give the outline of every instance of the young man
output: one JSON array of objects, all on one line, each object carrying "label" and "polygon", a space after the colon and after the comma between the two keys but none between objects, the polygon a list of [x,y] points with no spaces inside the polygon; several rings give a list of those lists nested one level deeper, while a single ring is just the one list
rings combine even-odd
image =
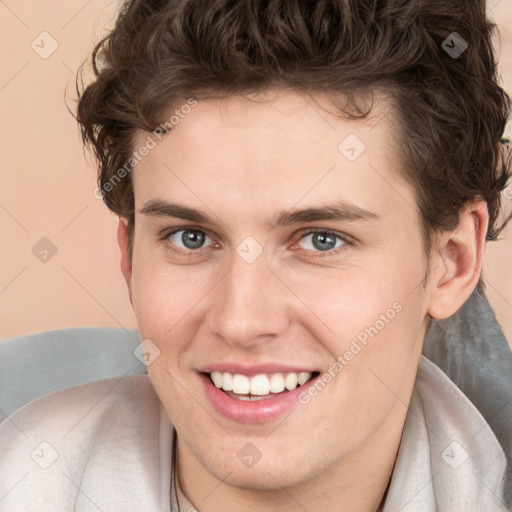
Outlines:
[{"label": "young man", "polygon": [[[486,240],[497,238],[500,197],[509,173],[499,145],[508,112],[509,100],[498,84],[484,2],[399,0],[263,1],[131,0],[124,5],[114,30],[94,51],[96,80],[81,93],[77,116],[86,143],[92,144],[100,163],[98,195],[120,218],[118,233],[122,269],[137,318],[149,375],[96,383],[50,395],[29,405],[12,418],[18,428],[41,435],[60,453],[60,461],[25,486],[25,491],[7,495],[7,510],[46,510],[353,511],[507,511],[507,452],[475,406],[421,351],[431,320],[451,317],[464,305],[479,283]],[[23,475],[13,464],[24,445],[21,434],[5,421],[0,430],[7,452],[0,464],[0,473],[12,484]]]}]

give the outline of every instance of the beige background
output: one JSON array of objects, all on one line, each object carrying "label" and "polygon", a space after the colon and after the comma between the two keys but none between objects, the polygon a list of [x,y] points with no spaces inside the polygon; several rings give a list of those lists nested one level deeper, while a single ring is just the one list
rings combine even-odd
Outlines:
[{"label": "beige background", "polygon": [[[0,229],[1,251],[0,282],[0,337],[9,337],[58,328],[81,326],[113,326],[127,329],[136,328],[136,323],[118,265],[119,255],[115,239],[116,217],[92,194],[97,182],[92,156],[84,156],[76,124],[66,108],[64,98],[73,109],[75,72],[82,61],[89,56],[95,42],[99,40],[111,23],[119,1],[85,0],[24,1],[0,0],[1,31],[0,120]],[[488,244],[484,273],[488,295],[508,338],[512,341],[512,223],[500,242]],[[512,0],[491,0],[488,13],[500,24],[502,38],[500,60],[505,86],[512,92],[512,25]],[[32,251],[37,242],[40,250],[49,250],[46,262],[40,261]],[[505,204],[508,212],[512,207],[512,186]],[[47,241],[39,242],[43,237],[50,240],[57,252],[53,255]],[[57,50],[47,56],[55,45]]]}]

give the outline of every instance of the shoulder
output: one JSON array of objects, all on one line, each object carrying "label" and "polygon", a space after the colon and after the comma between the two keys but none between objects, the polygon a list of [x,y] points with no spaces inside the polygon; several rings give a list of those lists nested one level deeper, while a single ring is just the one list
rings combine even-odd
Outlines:
[{"label": "shoulder", "polygon": [[131,375],[92,383],[49,394],[26,405],[0,423],[0,444],[3,448],[0,463],[0,496],[5,496],[2,501],[3,510],[66,510],[68,506],[83,502],[83,511],[107,505],[114,488],[119,505],[129,499],[131,503],[127,508],[133,510],[133,500],[146,499],[150,493],[158,491],[159,483],[156,478],[151,482],[144,482],[148,475],[157,476],[162,422],[168,419],[147,375]]},{"label": "shoulder", "polygon": [[0,423],[0,436],[8,450],[11,443],[16,443],[28,439],[38,439],[45,436],[66,438],[93,432],[102,426],[108,417],[112,417],[109,423],[109,428],[115,428],[125,420],[130,419],[130,424],[136,426],[140,418],[153,416],[158,413],[159,401],[147,375],[130,375],[91,383],[70,388],[46,395],[29,403],[15,412]]}]

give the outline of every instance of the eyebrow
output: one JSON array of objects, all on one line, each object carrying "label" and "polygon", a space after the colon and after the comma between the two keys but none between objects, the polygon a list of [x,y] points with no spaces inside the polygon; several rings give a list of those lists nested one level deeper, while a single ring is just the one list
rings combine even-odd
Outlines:
[{"label": "eyebrow", "polygon": [[[339,201],[335,203],[318,207],[309,207],[278,212],[274,219],[267,220],[266,225],[272,229],[277,227],[296,224],[323,221],[347,221],[345,222],[376,220],[381,218],[375,213],[352,204]],[[162,200],[154,199],[146,202],[139,211],[142,214],[152,216],[178,218],[197,223],[214,225],[215,221],[208,214],[200,210],[177,203],[170,203]]]}]

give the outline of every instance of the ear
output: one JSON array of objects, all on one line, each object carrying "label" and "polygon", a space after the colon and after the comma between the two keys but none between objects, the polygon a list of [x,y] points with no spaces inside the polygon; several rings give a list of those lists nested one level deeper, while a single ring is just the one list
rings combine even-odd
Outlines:
[{"label": "ear", "polygon": [[127,224],[128,220],[120,217],[117,232],[117,240],[121,253],[120,268],[127,285],[129,294],[130,302],[133,307],[132,297],[131,282],[132,272],[131,263],[129,255],[129,241]]},{"label": "ear", "polygon": [[479,201],[466,207],[460,216],[456,229],[450,232],[443,233],[432,259],[432,263],[434,270],[429,303],[428,313],[432,318],[441,319],[451,316],[460,308],[469,297],[477,285],[482,269],[489,219],[486,201]]}]

